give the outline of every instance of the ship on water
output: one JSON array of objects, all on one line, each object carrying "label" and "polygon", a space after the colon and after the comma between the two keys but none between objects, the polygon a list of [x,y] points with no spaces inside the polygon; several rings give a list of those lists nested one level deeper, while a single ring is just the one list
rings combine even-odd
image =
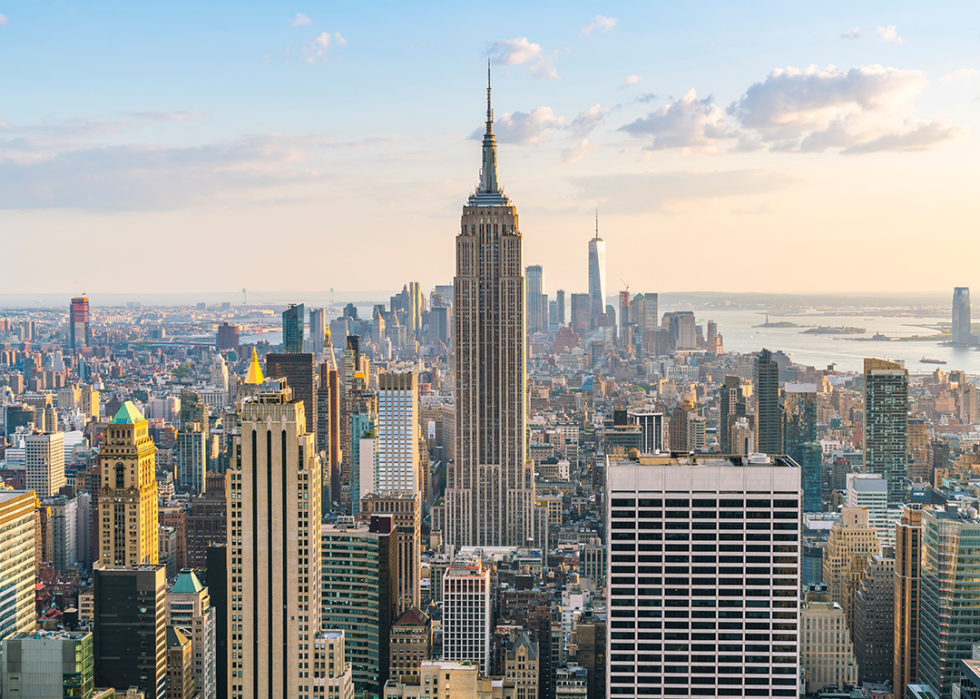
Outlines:
[{"label": "ship on water", "polygon": [[943,365],[947,364],[947,360],[936,359],[932,359],[923,357],[920,361],[920,363],[931,364]]}]

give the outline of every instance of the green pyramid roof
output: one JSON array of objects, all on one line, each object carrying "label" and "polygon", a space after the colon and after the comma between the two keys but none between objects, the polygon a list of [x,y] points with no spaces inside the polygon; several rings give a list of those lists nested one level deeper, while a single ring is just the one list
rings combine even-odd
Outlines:
[{"label": "green pyramid roof", "polygon": [[110,424],[136,424],[145,421],[144,417],[131,401],[126,401],[119,409],[113,418]]},{"label": "green pyramid roof", "polygon": [[170,593],[181,594],[196,594],[205,588],[196,576],[192,570],[182,570],[178,576],[176,581]]}]

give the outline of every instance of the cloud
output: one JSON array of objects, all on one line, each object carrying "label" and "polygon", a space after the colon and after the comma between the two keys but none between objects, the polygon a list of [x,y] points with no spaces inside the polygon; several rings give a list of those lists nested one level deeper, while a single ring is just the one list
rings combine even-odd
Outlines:
[{"label": "cloud", "polygon": [[9,22],[8,18],[4,15],[0,14],[0,26],[6,26],[10,23]]},{"label": "cloud", "polygon": [[569,181],[593,199],[604,199],[616,212],[629,214],[667,211],[689,202],[752,196],[771,193],[797,187],[804,180],[796,171],[774,168],[713,171],[670,171],[640,174],[621,174],[572,177]]},{"label": "cloud", "polygon": [[605,115],[609,113],[610,109],[601,107],[599,103],[587,109],[581,110],[569,126],[572,135],[578,138],[583,138],[604,122]]},{"label": "cloud", "polygon": [[861,36],[860,32],[858,28],[853,29],[845,32],[841,35],[841,38],[849,40],[853,39],[857,39]]},{"label": "cloud", "polygon": [[880,41],[885,42],[892,42],[900,45],[904,43],[904,39],[898,36],[896,25],[890,25],[886,27],[878,27],[877,31],[880,37]]},{"label": "cloud", "polygon": [[650,150],[660,150],[676,148],[703,150],[715,150],[717,140],[735,137],[725,121],[722,110],[717,107],[710,96],[704,99],[698,99],[695,90],[691,89],[688,93],[671,104],[662,106],[644,117],[622,126],[619,130],[638,137],[653,136],[653,140],[646,148]]},{"label": "cloud", "polygon": [[612,30],[617,23],[619,19],[598,15],[580,30],[580,37],[591,37],[592,32],[596,29],[600,29],[604,33]]},{"label": "cloud", "polygon": [[298,13],[289,21],[290,25],[295,26],[308,26],[312,24],[311,18],[302,13]]},{"label": "cloud", "polygon": [[626,89],[635,85],[641,80],[640,76],[635,74],[627,77],[624,83],[619,89]]},{"label": "cloud", "polygon": [[[533,145],[549,139],[553,136],[553,130],[562,127],[565,122],[564,118],[556,116],[550,107],[542,106],[527,112],[506,113],[494,122],[494,132],[498,141],[502,143],[513,143],[523,145]],[[475,140],[482,140],[484,129],[479,129],[470,136]]]},{"label": "cloud", "polygon": [[940,82],[946,84],[971,78],[977,75],[978,71],[974,69],[963,68],[940,77]]},{"label": "cloud", "polygon": [[560,78],[554,66],[553,58],[545,53],[539,44],[531,43],[525,36],[510,40],[501,40],[489,45],[486,52],[495,64],[504,65],[519,65],[524,66],[528,73],[537,80],[556,80]]},{"label": "cloud", "polygon": [[651,93],[642,93],[634,98],[631,102],[637,103],[646,104],[659,98],[657,94]]},{"label": "cloud", "polygon": [[590,144],[588,140],[583,137],[576,146],[563,150],[562,157],[563,161],[567,164],[573,164],[592,154],[599,148],[599,144]]},{"label": "cloud", "polygon": [[[169,111],[137,112],[127,113],[118,119],[75,118],[58,121],[51,121],[25,126],[15,126],[0,122],[0,133],[16,135],[33,143],[48,143],[54,140],[95,138],[135,130],[152,123],[191,121],[201,117],[204,113],[194,110]],[[0,146],[9,145],[9,142],[0,141]],[[4,151],[0,151],[1,158]]]},{"label": "cloud", "polygon": [[920,122],[911,129],[902,133],[885,134],[873,140],[849,147],[841,151],[844,155],[874,153],[886,151],[901,152],[930,150],[949,141],[957,139],[965,135],[967,131],[965,127],[954,125],[948,121]]},{"label": "cloud", "polygon": [[303,58],[304,61],[311,64],[320,61],[320,62],[328,60],[327,52],[332,45],[339,46],[343,46],[347,45],[347,41],[338,33],[332,35],[327,32],[323,32],[302,48]]}]

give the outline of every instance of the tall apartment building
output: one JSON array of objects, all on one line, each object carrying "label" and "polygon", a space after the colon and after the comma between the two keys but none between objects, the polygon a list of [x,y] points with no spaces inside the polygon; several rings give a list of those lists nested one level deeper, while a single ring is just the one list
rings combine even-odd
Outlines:
[{"label": "tall apartment building", "polygon": [[87,297],[76,297],[71,299],[69,323],[69,350],[70,354],[76,354],[80,348],[92,347],[92,338],[89,311],[89,302]]},{"label": "tall apartment building", "polygon": [[304,342],[305,326],[305,308],[303,304],[289,304],[288,308],[282,312],[282,341],[284,354],[301,354],[305,352]]},{"label": "tall apartment building", "polygon": [[353,699],[354,695],[353,675],[350,663],[346,660],[345,635],[344,630],[321,630],[314,636],[313,671],[314,697],[320,696],[329,699]]},{"label": "tall apartment building", "polygon": [[323,360],[323,356],[325,337],[329,331],[326,319],[326,309],[319,309],[311,308],[309,312],[310,336],[308,343],[308,351],[314,355],[315,359],[318,363]]},{"label": "tall apartment building", "polygon": [[320,552],[319,541],[321,481],[320,461],[306,419],[305,403],[292,400],[291,389],[271,386],[241,406],[241,424],[235,447],[237,457],[229,475],[228,527],[228,605],[227,630],[230,657],[227,664],[229,699],[248,699],[271,696],[313,696],[313,686],[305,666],[311,637],[319,628],[320,592]]},{"label": "tall apartment building", "polygon": [[484,673],[490,675],[492,657],[490,650],[493,619],[491,572],[479,559],[457,558],[446,572],[443,579],[443,658],[452,661],[470,661]]},{"label": "tall apartment building", "polygon": [[51,699],[55,697],[77,697],[81,699],[90,699],[94,694],[94,684],[93,637],[91,632],[62,632],[19,633],[3,641],[0,653],[0,682],[4,695],[21,699]]},{"label": "tall apartment building", "polygon": [[377,492],[419,493],[421,485],[420,470],[418,400],[418,382],[416,372],[401,373],[382,373],[378,378],[377,406],[378,416],[379,448],[376,481]]},{"label": "tall apartment building", "polygon": [[392,517],[387,515],[372,515],[369,523],[339,522],[335,524],[323,524],[321,528],[322,568],[322,603],[320,624],[323,629],[343,630],[346,635],[347,654],[352,667],[355,691],[380,694],[389,675],[390,643],[390,630],[397,613],[398,558],[396,528]]},{"label": "tall apartment building", "polygon": [[0,551],[4,552],[0,560],[0,640],[18,633],[29,633],[34,630],[36,617],[34,588],[36,566],[39,562],[36,558],[35,535],[35,513],[36,495],[31,491],[0,491],[0,521],[3,525],[0,529]]},{"label": "tall apartment building", "polygon": [[920,567],[922,521],[922,510],[917,506],[905,505],[901,522],[896,524],[895,545],[894,611],[894,670],[893,687],[905,687],[918,681],[918,662],[921,579]]},{"label": "tall apartment building", "polygon": [[888,503],[903,503],[907,497],[906,489],[908,438],[908,373],[900,364],[883,360],[866,358],[864,362],[864,400],[865,404],[863,466],[863,472],[880,474],[888,481]]},{"label": "tall apartment building", "polygon": [[888,494],[887,483],[881,474],[850,473],[846,474],[846,503],[849,508],[867,508],[869,516],[869,522],[877,531],[880,546],[894,546],[895,540],[895,522],[888,519]]},{"label": "tall apartment building", "polygon": [[545,282],[543,269],[542,265],[530,265],[525,268],[526,285],[527,329],[528,333],[548,331],[548,309],[547,305],[548,299],[545,289]]},{"label": "tall apartment building", "polygon": [[918,683],[928,685],[943,699],[951,697],[953,683],[960,677],[960,661],[971,658],[972,648],[978,639],[978,622],[976,610],[980,601],[980,591],[976,581],[980,579],[980,523],[975,510],[961,511],[954,505],[947,505],[947,509],[922,510],[921,576]]},{"label": "tall apartment building", "polygon": [[208,445],[207,434],[199,422],[193,422],[188,425],[182,426],[180,430],[175,433],[174,454],[175,462],[175,484],[178,491],[198,496],[204,492],[207,469],[207,461]]},{"label": "tall apartment building", "polygon": [[46,498],[57,494],[65,484],[64,443],[64,433],[60,432],[42,434],[28,434],[25,439],[25,482],[27,490],[34,490],[39,498]]},{"label": "tall apartment building", "polygon": [[606,696],[658,696],[667,691],[685,696],[799,696],[800,475],[798,466],[786,457],[697,457],[640,456],[635,460],[606,461],[607,519],[610,529],[607,559],[609,609],[613,611],[607,633],[608,661]]},{"label": "tall apartment building", "polygon": [[397,612],[403,612],[420,604],[421,538],[421,505],[419,493],[395,493],[371,494],[361,498],[361,512],[368,517],[373,514],[390,514],[397,529],[398,566],[397,601]]},{"label": "tall apartment building", "polygon": [[827,585],[832,600],[840,605],[844,611],[848,629],[853,629],[854,599],[861,573],[873,557],[880,554],[880,546],[876,530],[869,522],[869,514],[866,509],[845,507],[841,511],[841,519],[832,525],[823,555],[823,583]]},{"label": "tall apartment building", "polygon": [[99,559],[104,565],[121,566],[136,566],[156,563],[158,559],[158,493],[155,469],[155,445],[149,434],[148,422],[130,401],[126,401],[118,410],[104,431],[104,437],[99,456],[101,483],[98,499],[98,521]]},{"label": "tall apartment building", "polygon": [[161,564],[146,564],[130,567],[98,563],[94,570],[94,639],[93,648],[96,686],[113,688],[124,691],[136,685],[147,698],[165,699],[167,674],[166,623],[166,587],[165,566]]},{"label": "tall apartment building", "polygon": [[895,560],[891,555],[894,549],[885,546],[885,555],[874,557],[862,573],[855,596],[853,637],[860,681],[882,683],[892,680],[894,665],[894,616],[895,594],[894,586]]},{"label": "tall apartment building", "polygon": [[806,592],[804,605],[800,613],[801,620],[800,659],[803,666],[807,692],[814,692],[829,684],[841,689],[848,685],[855,685],[858,680],[858,666],[844,612],[839,603],[833,601],[824,585],[817,589]]},{"label": "tall apartment building", "polygon": [[763,349],[757,357],[754,369],[754,392],[757,399],[757,451],[769,454],[784,454],[782,428],[783,428],[782,413],[779,401],[779,368],[769,349]]},{"label": "tall apartment building", "polygon": [[51,542],[49,547],[45,541],[45,549],[50,551],[50,557],[44,557],[44,561],[50,561],[58,572],[67,572],[70,567],[82,561],[79,555],[78,535],[80,522],[86,527],[90,527],[91,517],[79,519],[78,499],[59,494],[51,497],[39,499],[39,503],[47,525],[43,534]]},{"label": "tall apartment building", "polygon": [[166,596],[166,621],[167,625],[180,631],[191,641],[191,653],[192,661],[191,670],[198,699],[217,699],[216,636],[216,610],[211,606],[208,588],[203,586],[193,571],[186,569],[181,571],[173,586]]},{"label": "tall apartment building", "polygon": [[432,625],[429,616],[417,608],[411,608],[403,613],[392,626],[390,636],[389,678],[398,681],[403,675],[418,675],[422,663],[430,659],[432,640]]},{"label": "tall apartment building", "polygon": [[523,243],[517,212],[498,184],[496,166],[496,148],[489,88],[480,185],[464,207],[456,248],[457,269],[454,284],[455,412],[455,462],[449,465],[445,502],[445,542],[451,546],[522,546],[533,533],[534,482],[533,469],[526,457],[526,318]]}]

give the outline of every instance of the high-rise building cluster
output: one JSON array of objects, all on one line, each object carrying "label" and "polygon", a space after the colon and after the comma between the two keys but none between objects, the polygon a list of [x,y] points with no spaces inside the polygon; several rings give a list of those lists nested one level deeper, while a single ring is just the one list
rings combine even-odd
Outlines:
[{"label": "high-rise building cluster", "polygon": [[[861,372],[806,365],[806,352],[734,340],[721,334],[732,312],[760,312],[753,303],[609,287],[607,269],[623,254],[613,231],[589,210],[579,244],[578,291],[553,288],[559,271],[526,257],[517,208],[498,179],[498,154],[489,84],[478,185],[464,203],[455,239],[455,271],[430,288],[404,279],[378,286],[396,293],[317,295],[288,304],[238,303],[109,307],[83,295],[56,309],[0,309],[0,695],[23,697],[244,698],[593,699],[696,697],[978,697],[980,579],[980,380],[963,370],[868,357]],[[968,288],[959,286],[941,314],[935,343],[964,358],[975,343]],[[799,315],[806,309],[775,304],[771,313]],[[842,353],[864,347],[891,348],[841,341]],[[793,328],[766,316],[762,328]]]}]

